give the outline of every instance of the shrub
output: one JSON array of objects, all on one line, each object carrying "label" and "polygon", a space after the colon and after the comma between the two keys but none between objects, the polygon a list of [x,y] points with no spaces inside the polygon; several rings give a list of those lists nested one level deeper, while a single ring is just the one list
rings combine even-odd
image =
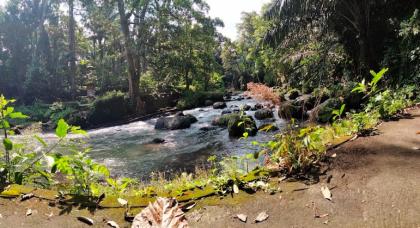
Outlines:
[{"label": "shrub", "polygon": [[111,91],[100,97],[95,100],[93,104],[91,113],[89,115],[88,120],[90,124],[96,125],[121,120],[128,117],[128,115],[132,113],[128,97],[123,93],[119,91]]},{"label": "shrub", "polygon": [[183,94],[182,98],[178,101],[177,106],[177,108],[182,110],[187,109],[195,108],[196,107],[205,106],[206,100],[209,100],[213,102],[224,101],[223,97],[225,93],[221,92],[217,92],[219,91],[212,92],[196,91],[197,92],[192,91],[188,91]]}]

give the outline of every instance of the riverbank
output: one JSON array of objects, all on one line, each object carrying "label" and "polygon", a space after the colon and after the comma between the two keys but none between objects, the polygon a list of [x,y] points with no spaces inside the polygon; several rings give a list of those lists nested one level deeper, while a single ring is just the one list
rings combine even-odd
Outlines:
[{"label": "riverbank", "polygon": [[[284,187],[282,192],[276,195],[258,194],[252,196],[245,202],[238,205],[222,205],[208,206],[190,215],[191,227],[198,227],[262,227],[402,227],[419,227],[420,221],[418,214],[420,210],[420,185],[418,181],[420,177],[420,135],[415,135],[420,129],[420,109],[410,111],[411,116],[397,121],[385,122],[378,127],[377,135],[359,138],[327,153],[336,156],[331,164],[330,169],[317,184],[308,186],[302,184],[292,189]],[[268,220],[255,226],[250,220],[246,225],[233,217],[237,214],[247,214],[251,221],[260,211],[266,211],[270,216]],[[324,200],[321,190],[321,186],[328,186],[332,193],[332,201]]]},{"label": "riverbank", "polygon": [[[278,182],[281,192],[272,195],[262,192],[258,192],[252,195],[241,193],[226,197],[221,200],[216,196],[197,201],[197,206],[186,215],[192,227],[261,227],[274,227],[280,225],[286,227],[338,227],[418,227],[420,220],[416,214],[420,209],[420,190],[418,180],[420,176],[420,151],[416,148],[420,147],[420,136],[415,134],[420,128],[420,109],[410,111],[411,116],[397,121],[385,122],[378,127],[377,135],[359,138],[328,152],[329,157],[334,157],[325,175],[321,176],[319,183],[312,185],[275,179],[271,182]],[[24,227],[50,226],[77,227],[85,227],[86,225],[77,221],[76,216],[87,216],[95,220],[95,227],[104,227],[108,220],[116,221],[122,227],[130,225],[124,219],[124,208],[90,211],[84,207],[73,206],[53,205],[49,202],[33,198],[26,201],[0,199],[2,216],[0,224],[5,226]],[[265,221],[256,225],[251,222],[260,211],[267,211],[270,217]],[[325,200],[321,193],[321,186],[328,186],[332,193],[332,201]],[[245,214],[249,216],[249,221],[245,224],[233,217],[237,214]],[[32,215],[24,217],[28,209],[32,209]]]}]

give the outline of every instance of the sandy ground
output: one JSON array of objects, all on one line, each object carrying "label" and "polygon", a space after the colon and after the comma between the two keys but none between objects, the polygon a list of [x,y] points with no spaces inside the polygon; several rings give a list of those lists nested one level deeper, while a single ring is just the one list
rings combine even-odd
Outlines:
[{"label": "sandy ground", "polygon": [[[378,135],[369,137],[359,138],[352,142],[347,143],[328,154],[338,154],[333,163],[331,169],[323,179],[317,184],[309,186],[307,190],[297,191],[286,187],[283,192],[272,196],[261,194],[252,197],[248,202],[235,206],[219,206],[207,207],[191,218],[191,227],[332,227],[411,227],[416,228],[420,227],[420,149],[420,136],[415,133],[420,130],[420,111],[415,109],[412,113],[412,118],[391,122],[387,122],[380,125]],[[260,211],[267,211],[270,217],[264,222],[257,224],[252,222]],[[324,199],[321,192],[321,186],[329,186],[333,195],[331,201]],[[232,217],[239,213],[248,215],[250,221],[243,223]],[[328,216],[321,218],[315,218],[314,214]],[[326,183],[329,175],[332,176],[330,183]]]},{"label": "sandy ground", "polygon": [[[230,199],[218,200],[202,200],[197,208],[187,214],[191,227],[354,227],[420,227],[420,149],[420,135],[415,135],[420,129],[420,110],[414,110],[412,114],[412,118],[383,123],[379,127],[379,134],[375,136],[360,138],[346,144],[328,153],[338,155],[334,159],[331,168],[318,184],[308,186],[302,183],[280,182],[282,192],[272,195],[260,192],[253,195],[240,195]],[[106,220],[113,220],[118,222],[121,227],[130,227],[128,223],[123,222],[123,211],[119,210],[111,212],[97,211],[93,214],[86,210],[75,207],[67,211],[63,208],[48,205],[48,202],[34,199],[23,202],[12,200],[0,199],[0,227],[87,227],[75,218],[80,215],[89,216],[95,220],[95,227],[106,227]],[[266,221],[256,224],[252,221],[261,211],[266,211],[269,217]],[[321,193],[321,186],[328,186],[332,193],[332,201],[325,200]],[[233,217],[237,214],[245,214],[249,216],[246,224]],[[28,208],[32,209],[33,214],[29,216],[24,216]],[[315,215],[323,215],[316,219]]]}]

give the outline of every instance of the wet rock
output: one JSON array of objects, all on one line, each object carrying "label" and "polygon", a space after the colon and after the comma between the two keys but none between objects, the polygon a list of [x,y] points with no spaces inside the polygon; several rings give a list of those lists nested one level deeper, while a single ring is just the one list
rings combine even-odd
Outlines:
[{"label": "wet rock", "polygon": [[11,128],[11,132],[12,130],[14,134],[17,135],[21,135],[23,130],[24,130],[24,127],[22,126],[15,126]]},{"label": "wet rock", "polygon": [[249,111],[251,108],[251,106],[247,104],[242,107],[244,111]]},{"label": "wet rock", "polygon": [[269,109],[264,108],[266,109],[261,109],[256,111],[255,114],[255,118],[259,120],[267,119],[268,118],[272,118],[273,116],[273,111]]},{"label": "wet rock", "polygon": [[332,110],[340,108],[341,104],[341,103],[340,99],[336,98],[330,98],[310,111],[309,113],[311,121],[312,120],[316,120],[316,121],[321,123],[325,123],[329,122],[332,118],[333,114],[332,115]]},{"label": "wet rock", "polygon": [[248,116],[244,116],[236,115],[229,119],[228,126],[229,136],[234,137],[242,137],[245,132],[247,132],[249,136],[254,136],[257,134],[258,130],[256,126],[255,120],[252,117]]},{"label": "wet rock", "polygon": [[304,111],[303,107],[297,106],[292,103],[294,102],[288,101],[284,102],[280,105],[278,112],[279,117],[289,120],[293,118],[299,120],[306,119],[307,117],[306,111]]},{"label": "wet rock", "polygon": [[184,116],[184,114],[181,110],[179,113],[178,111],[175,115],[176,117],[183,116]]},{"label": "wet rock", "polygon": [[211,100],[205,100],[205,104],[204,102],[205,106],[212,106],[214,102]]},{"label": "wet rock", "polygon": [[255,111],[261,109],[265,107],[261,104],[259,103],[258,103],[256,104],[255,104],[253,108],[251,110]]},{"label": "wet rock", "polygon": [[213,126],[226,127],[227,127],[230,119],[239,118],[239,114],[233,113],[229,114],[223,115],[214,119],[213,118],[212,124]]},{"label": "wet rock", "polygon": [[152,140],[152,143],[156,144],[160,144],[165,143],[165,140],[160,138],[156,138]]},{"label": "wet rock", "polygon": [[188,119],[191,124],[198,122],[198,119],[194,116],[190,114],[186,114],[188,115],[183,116]]},{"label": "wet rock", "polygon": [[164,130],[171,130],[184,129],[188,128],[194,123],[198,121],[195,117],[189,114],[187,115],[180,116],[182,115],[180,115],[172,117],[163,117],[158,119],[155,125],[155,129]]},{"label": "wet rock", "polygon": [[223,109],[227,107],[225,102],[217,102],[213,104],[213,108],[216,109]]},{"label": "wet rock", "polygon": [[300,94],[299,90],[295,89],[291,89],[293,90],[290,90],[286,96],[287,99],[289,100],[293,100],[300,96]]},{"label": "wet rock", "polygon": [[309,94],[303,94],[305,95],[300,96],[293,101],[293,104],[296,106],[303,107],[303,109],[307,111],[312,109],[315,107],[316,99],[313,95]]},{"label": "wet rock", "polygon": [[206,132],[209,131],[214,130],[217,128],[213,126],[209,126],[207,127],[203,127],[198,130]]},{"label": "wet rock", "polygon": [[232,110],[228,109],[227,110],[223,110],[221,114],[222,115],[231,114],[232,112]]}]

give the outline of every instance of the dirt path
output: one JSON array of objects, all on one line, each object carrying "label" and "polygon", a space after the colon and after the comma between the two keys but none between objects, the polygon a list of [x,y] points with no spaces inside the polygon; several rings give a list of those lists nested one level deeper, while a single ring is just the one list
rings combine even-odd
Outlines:
[{"label": "dirt path", "polygon": [[[190,222],[191,227],[349,227],[420,227],[420,151],[414,148],[420,146],[420,135],[415,135],[420,129],[420,110],[414,110],[411,119],[404,119],[397,121],[384,123],[379,126],[379,135],[370,137],[361,138],[343,145],[339,148],[328,153],[337,155],[333,162],[331,170],[321,180],[318,184],[307,186],[301,183],[280,182],[280,186],[283,192],[272,195],[264,193],[259,193],[252,195],[240,194],[234,198],[219,200],[211,199],[204,199],[200,202],[198,207],[187,215]],[[0,227],[86,227],[76,220],[76,216],[82,215],[92,217],[95,221],[95,227],[106,227],[104,220],[110,219],[118,222],[121,227],[129,227],[129,223],[124,223],[123,210],[117,209],[112,212],[105,212],[100,210],[91,215],[87,210],[74,207],[68,215],[64,208],[50,207],[47,202],[33,199],[21,203],[14,200],[0,199]],[[251,222],[260,211],[267,211],[270,217],[264,222],[257,224]],[[331,189],[333,201],[328,201],[323,198],[320,190],[323,185],[328,185]],[[233,216],[240,213],[248,215],[248,222],[243,224]],[[28,207],[34,211],[32,216],[25,216]],[[329,215],[322,218],[314,218],[315,208],[318,215]],[[331,181],[327,184],[327,176],[332,176]]]},{"label": "dirt path", "polygon": [[[412,114],[412,119],[403,119],[398,121],[382,123],[379,127],[379,135],[370,137],[361,138],[348,143],[329,153],[338,155],[332,165],[332,169],[326,176],[333,175],[330,184],[326,184],[326,178],[316,185],[308,186],[308,190],[298,191],[292,190],[302,188],[297,182],[296,187],[291,187],[290,183],[283,184],[283,192],[275,195],[258,194],[247,201],[235,206],[209,206],[192,216],[192,227],[328,227],[411,227],[416,228],[420,227],[420,150],[414,148],[420,147],[420,136],[415,133],[420,130],[420,110],[414,110]],[[252,221],[258,213],[265,210],[270,215],[269,220],[259,224],[252,224],[250,220],[246,225],[233,218],[237,213],[247,214]],[[327,185],[332,188],[333,202],[323,199],[320,189],[322,185]],[[314,218],[314,206],[318,209],[318,215],[329,214],[323,218]]]}]

